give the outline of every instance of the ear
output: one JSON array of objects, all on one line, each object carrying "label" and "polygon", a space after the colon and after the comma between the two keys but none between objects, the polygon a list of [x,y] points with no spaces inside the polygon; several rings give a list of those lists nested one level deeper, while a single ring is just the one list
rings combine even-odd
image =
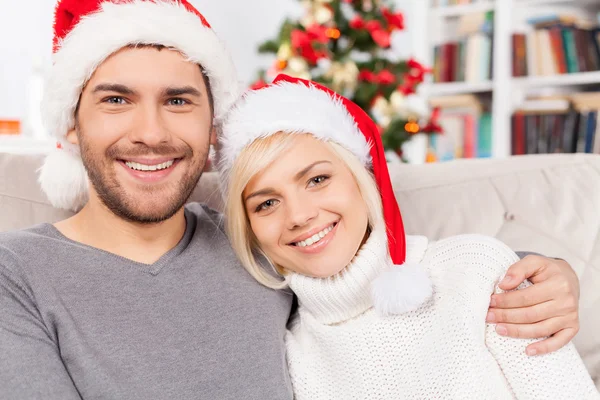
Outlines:
[{"label": "ear", "polygon": [[78,138],[77,133],[75,128],[74,128],[70,130],[69,130],[66,136],[67,141],[72,144],[76,145],[80,144],[78,142]]},{"label": "ear", "polygon": [[211,129],[210,136],[210,145],[215,146],[218,144],[217,135],[217,128],[213,126]]}]

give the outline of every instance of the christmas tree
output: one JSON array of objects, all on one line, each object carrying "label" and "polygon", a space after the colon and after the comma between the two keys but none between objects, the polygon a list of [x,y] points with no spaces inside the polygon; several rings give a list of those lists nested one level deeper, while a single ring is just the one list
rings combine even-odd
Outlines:
[{"label": "christmas tree", "polygon": [[349,98],[370,114],[381,129],[383,143],[386,149],[401,153],[401,145],[413,134],[421,132],[441,132],[437,119],[437,111],[430,113],[415,93],[417,86],[423,82],[425,75],[431,71],[414,59],[396,60],[390,50],[392,33],[404,29],[404,18],[402,13],[396,12],[386,0],[301,0],[306,15],[298,21],[285,20],[276,39],[267,41],[260,46],[259,52],[275,54],[277,59],[268,71],[260,71],[260,77],[251,87],[260,88],[280,73],[316,81]]}]

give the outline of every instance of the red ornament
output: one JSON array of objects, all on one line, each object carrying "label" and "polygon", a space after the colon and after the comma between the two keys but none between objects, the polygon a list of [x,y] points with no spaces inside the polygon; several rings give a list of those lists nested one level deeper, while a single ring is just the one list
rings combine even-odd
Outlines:
[{"label": "red ornament", "polygon": [[299,29],[296,29],[291,32],[291,44],[293,48],[300,48],[306,45],[310,45],[310,38],[307,32],[303,31]]},{"label": "red ornament", "polygon": [[390,71],[386,69],[383,69],[377,76],[377,82],[382,85],[389,85],[395,82],[396,80],[396,76]]},{"label": "red ornament", "polygon": [[330,41],[330,37],[327,33],[329,28],[316,24],[314,24],[308,28],[307,31],[310,39],[319,43],[326,44]]},{"label": "red ornament", "polygon": [[404,78],[403,83],[397,87],[397,90],[401,93],[406,96],[415,93],[415,85],[413,81],[409,79],[407,80],[405,74]]},{"label": "red ornament", "polygon": [[360,15],[356,15],[349,23],[349,26],[353,29],[359,30],[365,28],[365,22],[361,16]]},{"label": "red ornament", "polygon": [[419,83],[423,82],[425,74],[432,72],[432,69],[424,66],[420,63],[412,58],[408,60],[407,64],[409,71],[407,75]]},{"label": "red ornament", "polygon": [[307,31],[304,31],[300,29],[296,29],[291,32],[291,44],[295,51],[311,65],[315,65],[319,59],[327,57],[327,52],[325,49],[317,50],[313,47],[313,44],[327,44],[331,38],[327,34],[328,28],[316,24],[309,27]]},{"label": "red ornament", "polygon": [[364,69],[358,74],[358,79],[362,81],[366,81],[371,83],[375,83],[377,78],[376,76],[373,72],[369,70]]},{"label": "red ornament", "polygon": [[367,22],[366,21],[365,27],[371,34],[373,31],[382,30],[382,26],[379,20],[371,20]]},{"label": "red ornament", "polygon": [[439,119],[441,111],[439,107],[435,107],[426,126],[421,129],[421,132],[428,133],[443,133],[443,129],[439,123]]},{"label": "red ornament", "polygon": [[390,71],[386,69],[383,70],[378,73],[377,74],[367,69],[363,69],[358,76],[358,80],[362,81],[366,81],[370,83],[374,83],[382,85],[388,85],[393,84],[396,80],[396,76]]},{"label": "red ornament", "polygon": [[378,31],[371,32],[371,35],[376,44],[385,49],[389,48],[391,45],[391,36],[389,32],[384,30],[376,30]]},{"label": "red ornament", "polygon": [[396,29],[403,30],[405,26],[404,25],[404,17],[402,13],[392,13],[389,9],[384,7],[382,10],[383,15],[387,22],[389,26],[390,26]]},{"label": "red ornament", "polygon": [[365,27],[370,33],[372,38],[379,47],[385,48],[389,48],[391,44],[391,33],[384,29],[379,21],[375,20],[371,20],[366,23]]}]

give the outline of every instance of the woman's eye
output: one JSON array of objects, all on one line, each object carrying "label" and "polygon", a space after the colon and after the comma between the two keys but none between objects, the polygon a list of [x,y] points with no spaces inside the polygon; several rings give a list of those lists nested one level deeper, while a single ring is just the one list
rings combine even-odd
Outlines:
[{"label": "woman's eye", "polygon": [[309,186],[312,186],[321,184],[330,178],[328,177],[330,176],[323,175],[319,175],[321,176],[318,176],[311,178],[309,182]]},{"label": "woman's eye", "polygon": [[180,98],[173,98],[175,99],[170,99],[168,102],[169,105],[178,106],[182,106],[187,104],[189,103],[185,100]]},{"label": "woman's eye", "polygon": [[268,210],[270,208],[274,206],[278,203],[278,200],[271,199],[262,203],[256,208],[256,212]]}]

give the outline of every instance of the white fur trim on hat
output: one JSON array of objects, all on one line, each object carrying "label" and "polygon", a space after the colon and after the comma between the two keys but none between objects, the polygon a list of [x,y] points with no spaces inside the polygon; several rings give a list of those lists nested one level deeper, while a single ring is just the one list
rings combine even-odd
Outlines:
[{"label": "white fur trim on hat", "polygon": [[419,263],[408,262],[401,265],[395,265],[385,271],[381,274],[372,282],[371,293],[374,307],[380,314],[385,316],[406,313],[417,309],[423,304],[432,296],[433,290],[432,283],[426,271]]},{"label": "white fur trim on hat", "polygon": [[[244,148],[257,139],[266,137],[278,132],[297,133],[310,133],[319,139],[336,142],[346,148],[359,158],[364,165],[370,164],[370,145],[365,138],[354,119],[340,99],[331,96],[317,87],[288,82],[280,82],[258,90],[247,92],[234,106],[224,119],[219,144],[218,166],[223,178],[227,179],[234,162]],[[226,181],[223,187],[227,188]]]},{"label": "white fur trim on hat", "polygon": [[[97,68],[105,59],[127,45],[134,44],[159,44],[179,50],[192,62],[200,64],[209,78],[215,106],[215,117],[220,120],[241,92],[232,58],[213,30],[204,25],[199,17],[178,2],[156,0],[152,1],[132,0],[125,3],[104,2],[99,11],[83,17],[61,43],[53,59],[53,66],[45,90],[42,111],[47,130],[54,135],[67,151],[78,154],[78,148],[64,141],[67,132],[74,127],[74,114],[82,89]],[[64,163],[53,163],[43,167],[44,174],[39,179],[49,199],[62,197],[52,193],[65,187],[78,188],[84,177],[72,175],[74,171],[66,171],[62,169],[49,170]],[[61,204],[52,202],[57,207],[73,209],[73,205]],[[60,180],[65,181],[55,185],[45,183],[51,176],[55,184]],[[67,178],[73,178],[74,182],[66,182]],[[73,157],[72,153],[64,157]]]}]

